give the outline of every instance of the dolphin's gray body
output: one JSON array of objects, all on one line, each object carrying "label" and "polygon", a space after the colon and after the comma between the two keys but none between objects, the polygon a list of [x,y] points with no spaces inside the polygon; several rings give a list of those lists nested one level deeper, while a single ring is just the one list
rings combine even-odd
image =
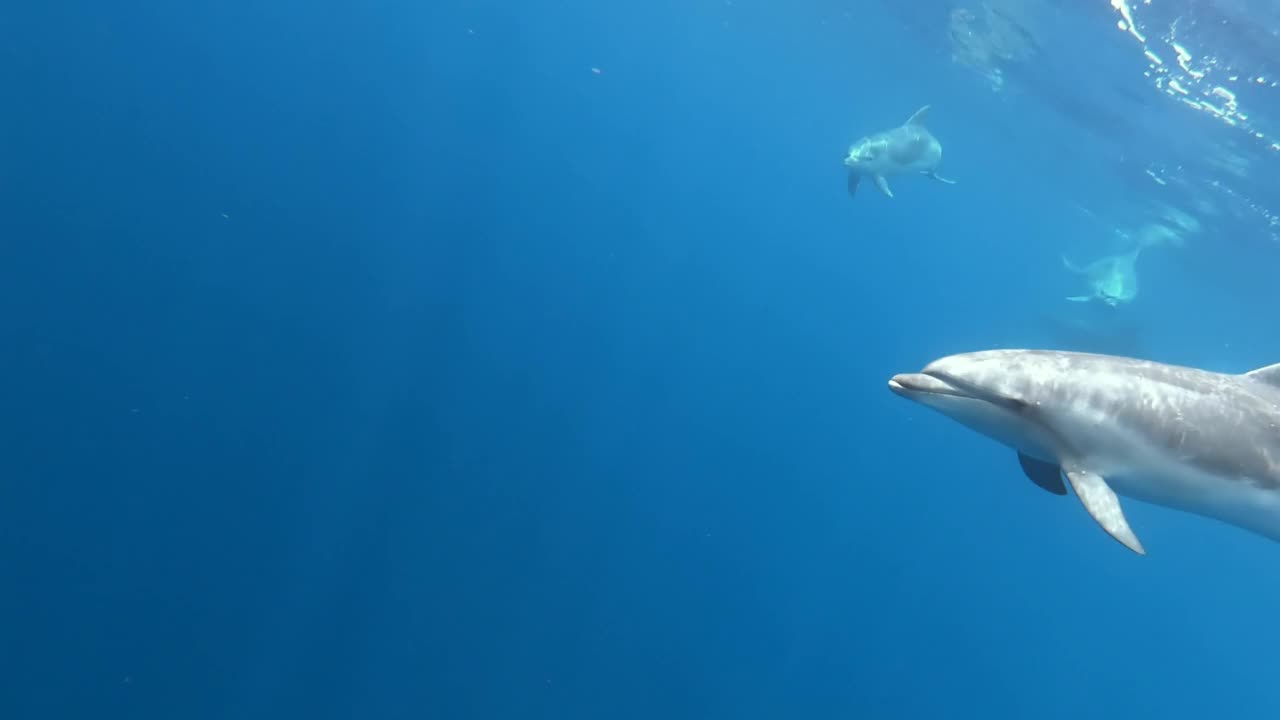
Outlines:
[{"label": "dolphin's gray body", "polygon": [[923,124],[930,106],[926,105],[919,110],[903,125],[862,138],[852,145],[844,161],[847,171],[847,188],[850,195],[855,195],[862,176],[871,177],[879,189],[888,197],[894,197],[887,181],[887,176],[915,173],[923,174],[945,183],[954,185],[954,181],[938,176],[937,169],[942,157],[942,146]]},{"label": "dolphin's gray body", "polygon": [[1038,485],[1057,494],[1065,494],[1064,475],[1092,517],[1113,537],[1140,555],[1146,552],[1125,518],[1116,494],[1230,523],[1280,542],[1280,363],[1237,376],[1115,356],[1041,350],[996,350],[949,356],[932,362],[919,373],[895,375],[888,384],[895,393],[929,406],[987,436],[1015,449],[1024,472]]}]

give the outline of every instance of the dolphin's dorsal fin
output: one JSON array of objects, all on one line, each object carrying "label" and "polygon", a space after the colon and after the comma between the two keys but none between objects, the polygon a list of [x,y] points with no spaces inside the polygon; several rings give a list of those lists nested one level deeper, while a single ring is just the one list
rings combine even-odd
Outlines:
[{"label": "dolphin's dorsal fin", "polygon": [[925,105],[915,112],[904,124],[904,126],[918,125],[923,126],[925,122],[930,105]]},{"label": "dolphin's dorsal fin", "polygon": [[1280,362],[1245,373],[1245,376],[1271,385],[1280,386]]}]

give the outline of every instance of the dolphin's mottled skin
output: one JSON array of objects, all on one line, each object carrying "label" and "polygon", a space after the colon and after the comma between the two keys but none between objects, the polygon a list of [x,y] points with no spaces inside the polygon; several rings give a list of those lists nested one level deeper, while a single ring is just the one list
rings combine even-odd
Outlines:
[{"label": "dolphin's mottled skin", "polygon": [[879,189],[888,197],[893,197],[886,176],[913,173],[920,173],[950,185],[954,182],[937,175],[937,169],[942,159],[942,146],[924,125],[929,108],[926,104],[901,126],[863,137],[852,145],[844,161],[847,171],[847,188],[850,195],[855,195],[861,178],[865,176],[872,178]]},{"label": "dolphin's mottled skin", "polygon": [[1018,451],[1025,471],[1040,485],[1056,492],[1061,488],[1060,470],[1097,521],[1118,540],[1138,553],[1146,552],[1124,519],[1116,494],[1224,521],[1280,541],[1280,364],[1237,375],[1114,356],[1041,350],[997,350],[950,356],[930,363],[921,373],[897,375],[889,382],[892,391],[931,407]]}]

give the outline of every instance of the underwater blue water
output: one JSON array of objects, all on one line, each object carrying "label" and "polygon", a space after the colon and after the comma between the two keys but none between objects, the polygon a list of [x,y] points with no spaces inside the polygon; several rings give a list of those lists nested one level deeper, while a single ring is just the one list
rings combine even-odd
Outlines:
[{"label": "underwater blue water", "polygon": [[[950,352],[1033,345],[1121,353],[1233,372],[1280,361],[1272,207],[1280,207],[1277,155],[1263,140],[1152,88],[1145,58],[1106,2],[1030,2],[1041,52],[1010,70],[999,92],[953,57],[946,26],[955,3],[701,1],[508,3],[485,0],[171,3],[55,0],[0,11],[0,77],[9,91],[0,123],[0,299],[4,336],[0,372],[0,718],[1133,718],[1272,717],[1280,705],[1275,658],[1280,557],[1274,543],[1228,526],[1129,501],[1125,511],[1151,554],[1138,558],[1103,535],[1073,497],[1051,497],[1024,479],[1011,452],[887,391],[887,379]],[[1137,226],[1151,201],[1176,206],[1202,224],[1184,243],[1144,254],[1139,298],[1121,309],[1065,302],[1083,289],[1061,264],[1117,251],[1112,225]],[[900,123],[926,103],[954,187],[919,178],[895,179],[892,201],[866,183],[851,200],[840,161],[853,139]],[[1200,39],[1265,65],[1270,34],[1257,32],[1249,44]],[[1280,103],[1241,91],[1242,106],[1265,131]],[[1248,17],[1247,3],[1216,2],[1223,16]]]}]

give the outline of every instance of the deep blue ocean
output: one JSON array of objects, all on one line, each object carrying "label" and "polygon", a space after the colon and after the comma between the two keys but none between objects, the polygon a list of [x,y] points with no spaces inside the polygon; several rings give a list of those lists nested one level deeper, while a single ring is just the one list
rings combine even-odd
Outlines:
[{"label": "deep blue ocean", "polygon": [[[887,379],[949,354],[1007,346],[1091,350],[1237,373],[1280,361],[1280,88],[1280,11],[1261,0],[1116,1],[1098,0],[652,0],[648,2],[47,0],[0,7],[0,719],[396,719],[1275,718],[1280,711],[1280,545],[1225,524],[1129,500],[1124,509],[1150,554],[1139,558],[1105,536],[1075,498],[1045,494],[1024,478],[1013,452],[887,390]],[[899,125],[925,104],[951,186],[920,176],[892,177],[893,199],[866,183],[850,198],[842,159],[857,138]],[[1090,288],[1064,265],[1115,255],[1154,231],[1163,240],[1141,254],[1139,294],[1120,305],[1065,300]]]}]

